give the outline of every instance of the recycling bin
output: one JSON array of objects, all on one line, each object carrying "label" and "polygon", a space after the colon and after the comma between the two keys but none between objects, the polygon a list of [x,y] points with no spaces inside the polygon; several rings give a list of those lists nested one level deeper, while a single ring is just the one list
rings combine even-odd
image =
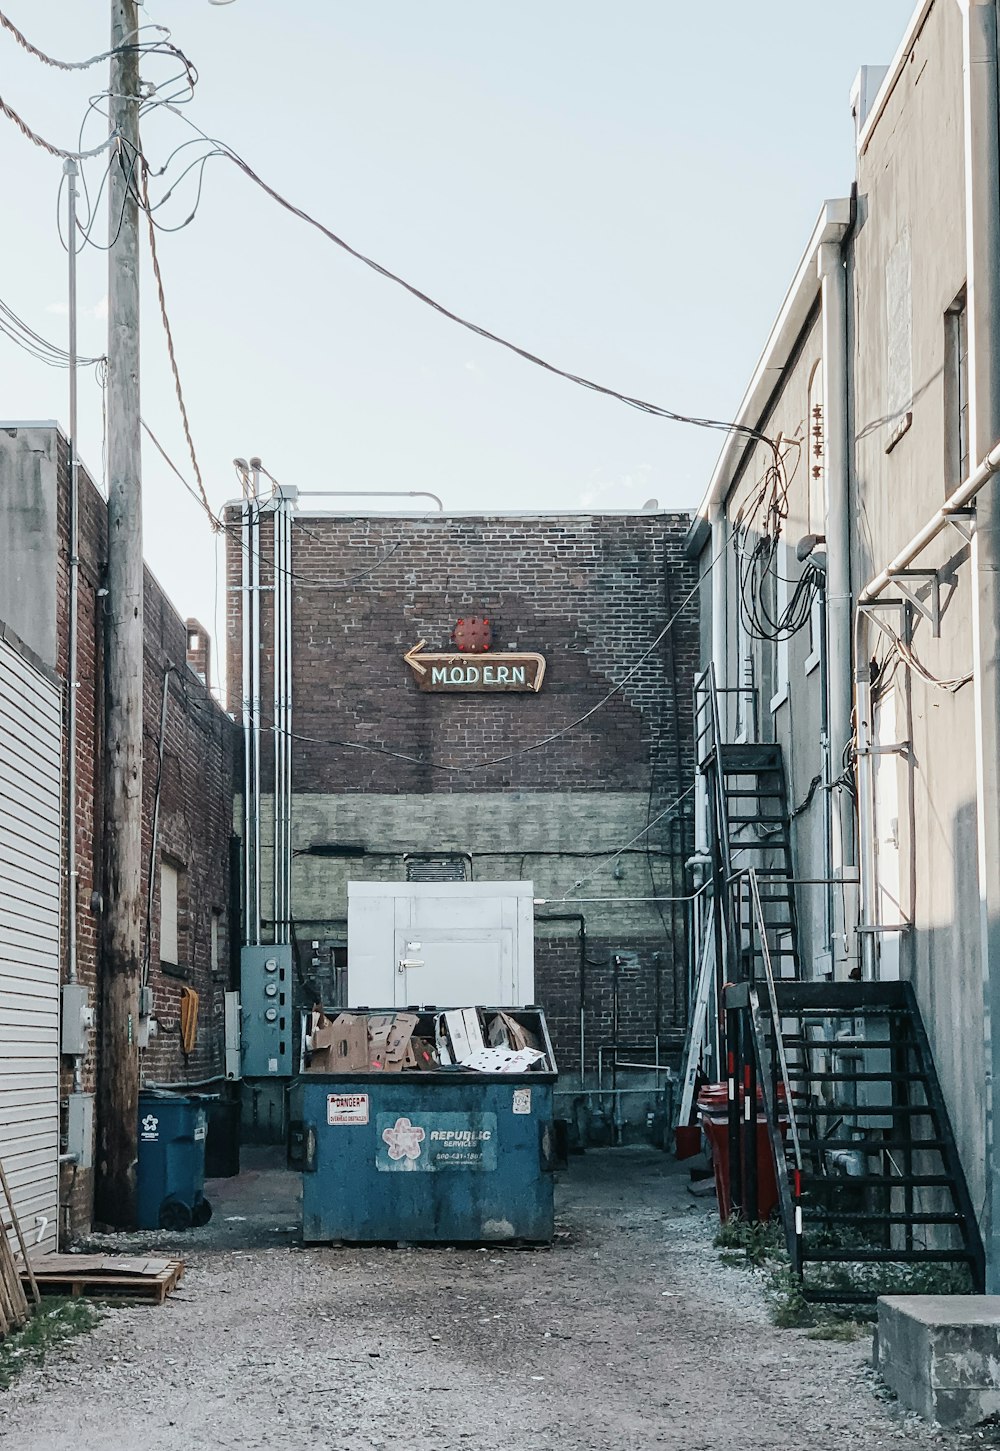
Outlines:
[{"label": "recycling bin", "polygon": [[[510,1074],[441,1066],[420,1070],[303,1073],[296,1090],[303,1173],[303,1237],[306,1243],[403,1241],[459,1243],[550,1242],[554,1231],[553,1182],[558,1160],[552,1092],[557,1076],[544,1016],[539,1009],[503,1009],[526,1027],[544,1048],[546,1067]],[[422,1014],[420,1032],[433,1038],[433,1014]]]},{"label": "recycling bin", "polygon": [[180,1230],[207,1223],[211,1216],[211,1207],[204,1195],[207,1112],[205,1104],[198,1096],[181,1096],[153,1090],[140,1091],[137,1178],[137,1224],[138,1228]]}]

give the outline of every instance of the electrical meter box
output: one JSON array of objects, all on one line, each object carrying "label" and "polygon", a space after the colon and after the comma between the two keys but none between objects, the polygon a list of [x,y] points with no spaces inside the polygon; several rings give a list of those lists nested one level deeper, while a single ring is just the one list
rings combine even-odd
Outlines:
[{"label": "electrical meter box", "polygon": [[295,1034],[293,1023],[293,990],[292,950],[290,945],[244,946],[241,951],[241,984],[243,1073],[247,1078],[289,1077],[293,1071]]}]

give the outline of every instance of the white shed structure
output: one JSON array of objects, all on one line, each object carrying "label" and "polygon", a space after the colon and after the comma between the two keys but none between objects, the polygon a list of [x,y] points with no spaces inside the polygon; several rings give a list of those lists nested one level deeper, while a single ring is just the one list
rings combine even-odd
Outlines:
[{"label": "white shed structure", "polygon": [[44,1250],[58,1247],[60,928],[61,845],[61,695],[52,675],[35,665],[0,626],[0,1153],[13,1194],[14,1204],[27,1239]]},{"label": "white shed structure", "polygon": [[532,882],[465,882],[461,883],[348,882],[348,1005],[384,1008],[433,1003],[439,1006],[522,1006],[534,1002],[534,915]]}]

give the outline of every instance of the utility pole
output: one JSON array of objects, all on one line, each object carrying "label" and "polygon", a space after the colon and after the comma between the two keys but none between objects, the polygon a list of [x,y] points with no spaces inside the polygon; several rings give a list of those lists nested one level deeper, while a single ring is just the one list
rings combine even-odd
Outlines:
[{"label": "utility pole", "polygon": [[111,0],[110,118],[117,140],[112,150],[109,189],[108,486],[108,569],[105,605],[104,882],[103,983],[99,1093],[100,1114],[97,1211],[101,1220],[122,1227],[134,1224],[139,1082],[138,1018],[141,959],[142,698],[143,676],[143,557],[142,552],[139,318],[139,69],[137,0]]}]

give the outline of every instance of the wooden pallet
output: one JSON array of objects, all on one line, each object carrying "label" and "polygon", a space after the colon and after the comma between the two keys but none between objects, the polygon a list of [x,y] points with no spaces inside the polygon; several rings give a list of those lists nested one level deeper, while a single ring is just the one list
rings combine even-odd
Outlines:
[{"label": "wooden pallet", "polygon": [[[47,1254],[32,1259],[31,1266],[39,1292],[43,1295],[81,1296],[120,1303],[144,1303],[161,1304],[176,1288],[183,1276],[184,1261],[119,1256]],[[22,1279],[27,1279],[28,1272],[22,1270]]]}]

